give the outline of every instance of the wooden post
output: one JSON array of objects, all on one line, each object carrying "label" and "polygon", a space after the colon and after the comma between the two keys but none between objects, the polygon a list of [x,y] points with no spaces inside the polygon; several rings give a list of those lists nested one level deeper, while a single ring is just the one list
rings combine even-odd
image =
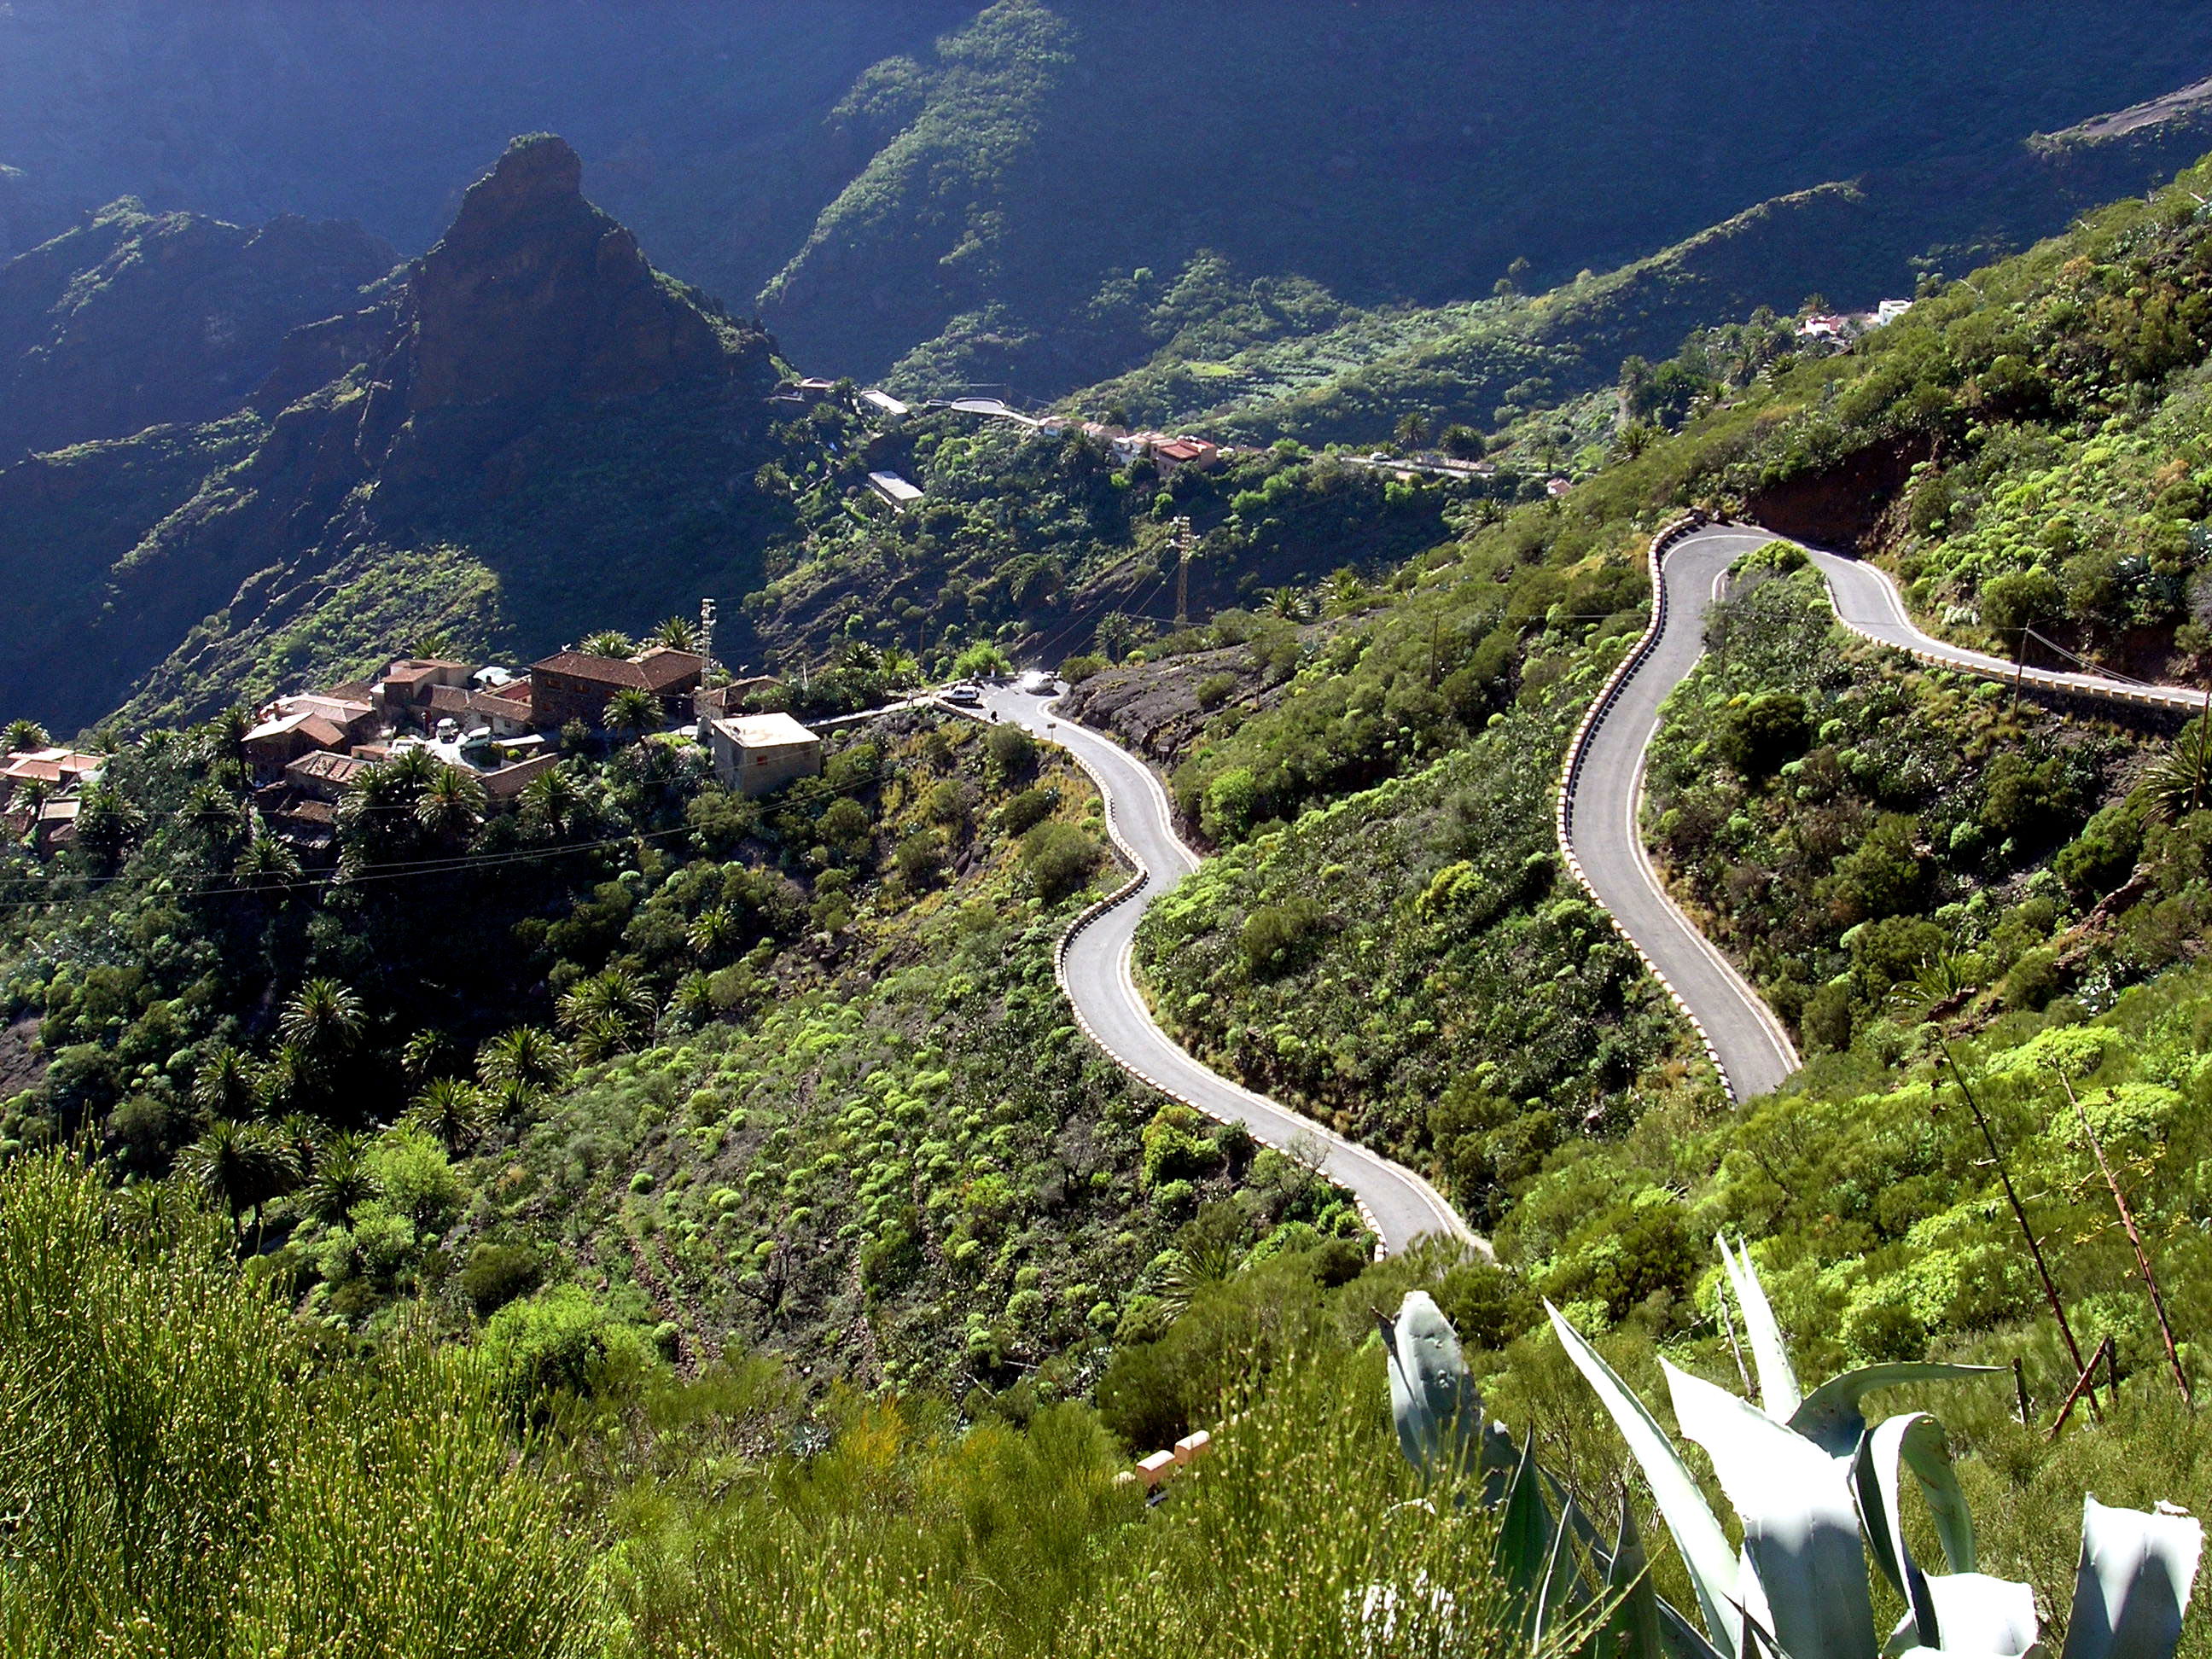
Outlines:
[{"label": "wooden post", "polygon": [[[2171,1368],[2185,1401],[2193,1407],[2193,1390],[2178,1354],[2178,1349],[2154,1273],[2141,1235],[2112,1168],[2069,1079],[2061,1073],[2060,1079],[2106,1182],[2135,1253],[2138,1273],[2145,1285],[2150,1305],[2160,1330]],[[2118,1376],[2115,1370],[2112,1380],[2113,1391],[2117,1390]]]},{"label": "wooden post", "polygon": [[2094,1379],[2097,1363],[2112,1349],[2112,1339],[2108,1334],[2093,1352],[2063,1403],[2057,1416],[2049,1432],[2049,1438],[2055,1439],[2064,1426],[2075,1403],[2086,1396],[2094,1413],[2095,1410]]},{"label": "wooden post", "polygon": [[[1990,1127],[1969,1088],[1948,1044],[1938,1036],[1939,1048],[1984,1139],[2010,1206],[2030,1250],[2046,1299],[2072,1360],[2085,1375],[2087,1370],[2063,1308],[2063,1302]],[[2093,1395],[2090,1404],[2093,1415],[2097,1410]]]},{"label": "wooden post", "polygon": [[2010,1364],[2015,1387],[2018,1419],[2024,1427],[2029,1423],[2031,1413],[2030,1403],[2025,1382],[2023,1363],[2016,1355]]}]

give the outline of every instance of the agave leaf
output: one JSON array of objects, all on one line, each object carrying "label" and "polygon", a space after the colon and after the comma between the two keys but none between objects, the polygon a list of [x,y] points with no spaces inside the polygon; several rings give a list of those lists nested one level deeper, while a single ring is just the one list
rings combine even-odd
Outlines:
[{"label": "agave leaf", "polygon": [[2081,1553],[2063,1659],[2169,1659],[2178,1643],[2203,1547],[2203,1527],[2193,1516],[2166,1504],[2152,1512],[2103,1505],[2091,1496],[2086,1497]]},{"label": "agave leaf", "polygon": [[1604,1624],[1592,1644],[1589,1659],[1668,1659],[1662,1644],[1659,1600],[1650,1580],[1648,1559],[1637,1528],[1632,1507],[1624,1494],[1619,1527],[1604,1577],[1604,1591],[1611,1606]]},{"label": "agave leaf", "polygon": [[1746,1248],[1740,1257],[1723,1236],[1716,1236],[1725,1271],[1743,1316],[1747,1335],[1753,1349],[1762,1408],[1778,1422],[1787,1422],[1801,1404],[1801,1391],[1778,1323]]},{"label": "agave leaf", "polygon": [[1690,1575],[1705,1626],[1715,1646],[1734,1659],[1741,1659],[1741,1632],[1735,1608],[1739,1578],[1735,1556],[1698,1485],[1667,1435],[1646,1407],[1607,1364],[1547,1301],[1545,1304],[1553,1326],[1568,1355],[1599,1396],[1638,1462]]},{"label": "agave leaf", "polygon": [[1863,1437],[1852,1468],[1853,1490],[1871,1553],[1882,1572],[1907,1598],[1914,1640],[1929,1646],[1954,1645],[1966,1651],[2000,1652],[1993,1643],[1944,1627],[1929,1579],[1910,1553],[1903,1526],[1903,1472],[1909,1468],[1932,1516],[1948,1565],[1954,1574],[1972,1575],[1976,1563],[1972,1517],[1956,1478],[1941,1425],[1925,1413],[1913,1413],[1889,1418]]},{"label": "agave leaf", "polygon": [[1401,1450],[1413,1467],[1425,1477],[1436,1478],[1466,1466],[1483,1426],[1481,1400],[1469,1375],[1456,1334],[1428,1292],[1408,1291],[1395,1319],[1376,1314],[1389,1360],[1393,1413]]},{"label": "agave leaf", "polygon": [[2030,1585],[1970,1571],[1929,1577],[1925,1581],[1948,1653],[1998,1656],[2000,1659],[2016,1659],[2039,1650],[2039,1628]]},{"label": "agave leaf", "polygon": [[1793,1659],[1866,1659],[1877,1647],[1858,1516],[1852,1504],[1846,1468],[1813,1443],[1741,1399],[1662,1361],[1683,1435],[1705,1449],[1744,1528],[1744,1551],[1766,1602],[1774,1638]]},{"label": "agave leaf", "polygon": [[1574,1552],[1571,1529],[1564,1524],[1554,1528],[1536,1600],[1524,1632],[1533,1642],[1547,1633],[1565,1634],[1570,1617],[1588,1607],[1589,1596],[1583,1583],[1581,1565]]},{"label": "agave leaf", "polygon": [[1834,1458],[1852,1458],[1867,1427],[1863,1411],[1863,1395],[1877,1389],[1914,1382],[2002,1374],[2002,1368],[1929,1362],[1896,1362],[1875,1364],[1843,1373],[1818,1386],[1787,1419],[1790,1428],[1814,1442]]},{"label": "agave leaf", "polygon": [[1533,1437],[1528,1443],[1508,1488],[1492,1547],[1492,1559],[1504,1583],[1509,1602],[1518,1613],[1532,1607],[1543,1586],[1557,1529],[1543,1496],[1541,1477],[1536,1467]]}]

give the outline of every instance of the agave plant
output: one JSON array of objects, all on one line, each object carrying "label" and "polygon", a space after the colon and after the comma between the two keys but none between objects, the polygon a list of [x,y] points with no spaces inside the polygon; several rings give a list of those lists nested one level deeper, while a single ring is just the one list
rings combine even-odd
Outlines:
[{"label": "agave plant", "polygon": [[[2018,1658],[2043,1653],[2030,1588],[1978,1571],[1972,1523],[1939,1421],[1918,1412],[1868,1425],[1862,1402],[1879,1387],[1991,1375],[1992,1367],[1892,1363],[1848,1371],[1805,1393],[1749,1256],[1722,1241],[1722,1261],[1755,1358],[1758,1405],[1662,1363],[1682,1434],[1705,1449],[1741,1524],[1742,1547],[1735,1550],[1674,1443],[1651,1412],[1554,1308],[1553,1328],[1635,1453],[1694,1586],[1703,1631],[1652,1591],[1642,1544],[1626,1505],[1608,1543],[1568,1490],[1486,1420],[1451,1325],[1425,1292],[1409,1292],[1395,1320],[1379,1315],[1401,1450],[1426,1480],[1468,1479],[1499,1523],[1495,1558],[1530,1638],[1597,1659],[1925,1659],[1941,1652]],[[2107,1507],[2087,1498],[2080,1567],[2063,1659],[2172,1659],[2203,1547],[2200,1523],[2169,1504],[2148,1512]],[[1917,1492],[1932,1520],[1945,1571],[1931,1573],[1912,1555],[1903,1525],[1908,1492]],[[1869,1559],[1904,1598],[1908,1613],[1885,1644],[1875,1629]]]},{"label": "agave plant", "polygon": [[[1705,1449],[1742,1527],[1742,1550],[1735,1552],[1674,1444],[1646,1407],[1555,1309],[1547,1310],[1559,1339],[1630,1443],[1690,1574],[1712,1652],[1736,1659],[1777,1652],[1791,1659],[1871,1659],[1878,1653],[2031,1654],[2040,1637],[2030,1588],[1977,1571],[1972,1523],[1938,1421],[1921,1412],[1868,1425],[1862,1409],[1866,1395],[1883,1386],[1993,1374],[1993,1367],[1888,1363],[1848,1372],[1802,1392],[1777,1321],[1748,1256],[1720,1240],[1723,1266],[1753,1350],[1759,1382],[1758,1405],[1662,1362],[1681,1433]],[[2171,1659],[2203,1548],[2200,1523],[2170,1505],[2151,1512],[2109,1508],[2086,1498],[2081,1558],[2063,1659]],[[1902,1524],[1908,1492],[1917,1492],[1931,1518],[1947,1571],[1931,1573],[1912,1557]],[[1909,1612],[1885,1644],[1875,1630],[1869,1559],[1905,1599]]]}]

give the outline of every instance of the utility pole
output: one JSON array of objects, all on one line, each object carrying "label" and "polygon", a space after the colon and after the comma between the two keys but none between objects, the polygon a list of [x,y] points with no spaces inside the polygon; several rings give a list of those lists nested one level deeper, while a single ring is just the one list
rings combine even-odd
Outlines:
[{"label": "utility pole", "polygon": [[709,698],[714,672],[714,635],[717,611],[715,601],[710,598],[702,598],[700,607],[699,646],[702,665],[698,691],[695,695],[696,736],[702,743],[708,741]]},{"label": "utility pole", "polygon": [[1188,516],[1180,516],[1172,521],[1179,551],[1176,619],[1178,629],[1188,626],[1188,578],[1192,544],[1192,525]]}]

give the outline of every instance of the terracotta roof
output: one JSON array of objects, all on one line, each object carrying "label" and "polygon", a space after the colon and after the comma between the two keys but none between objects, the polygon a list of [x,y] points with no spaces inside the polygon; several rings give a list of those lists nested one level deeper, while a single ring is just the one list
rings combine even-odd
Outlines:
[{"label": "terracotta roof", "polygon": [[1157,445],[1155,455],[1177,462],[1188,462],[1218,453],[1214,445],[1185,436]]},{"label": "terracotta roof", "polygon": [[103,767],[106,757],[57,747],[18,752],[0,763],[0,780],[17,781],[28,780],[52,783],[82,775]]},{"label": "terracotta roof", "polygon": [[342,786],[348,786],[372,763],[353,756],[328,751],[319,751],[297,758],[285,769],[287,777],[297,779],[320,779]]},{"label": "terracotta roof", "polygon": [[635,659],[621,659],[568,650],[532,665],[532,672],[561,675],[614,688],[635,688],[659,694],[687,677],[696,677],[703,670],[703,659],[697,654],[663,647],[650,651]]}]

